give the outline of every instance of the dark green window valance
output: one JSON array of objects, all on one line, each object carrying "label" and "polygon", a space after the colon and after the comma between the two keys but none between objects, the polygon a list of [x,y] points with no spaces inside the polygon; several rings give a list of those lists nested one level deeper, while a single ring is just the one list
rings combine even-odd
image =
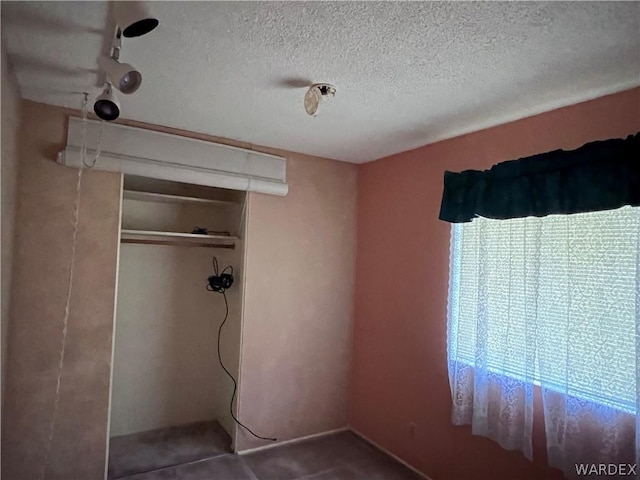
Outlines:
[{"label": "dark green window valance", "polygon": [[496,219],[519,218],[529,216],[544,216],[552,214],[567,214],[614,209],[627,205],[640,206],[640,133],[625,138],[593,142],[571,151],[558,150],[529,157],[500,163],[485,171],[469,170],[458,173],[446,171],[444,178],[444,189],[439,219],[453,223],[468,222],[478,216]]}]

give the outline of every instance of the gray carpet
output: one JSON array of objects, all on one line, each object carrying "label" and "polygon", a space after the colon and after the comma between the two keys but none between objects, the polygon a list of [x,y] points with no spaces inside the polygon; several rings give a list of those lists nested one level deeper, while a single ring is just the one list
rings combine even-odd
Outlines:
[{"label": "gray carpet", "polygon": [[[205,459],[188,461],[163,468],[159,467],[136,474],[112,476],[111,465],[118,465],[122,473],[124,464],[128,465],[129,472],[144,465],[147,469],[151,464],[150,457],[157,464],[162,452],[173,452],[171,462],[178,458],[175,452],[180,451],[183,459],[187,457],[183,426],[178,430],[164,436],[165,442],[170,443],[176,438],[180,438],[181,447],[166,445],[159,447],[157,439],[162,436],[158,431],[152,436],[154,448],[135,451],[136,445],[147,445],[143,442],[137,443],[130,438],[128,446],[130,450],[126,454],[127,461],[110,457],[110,478],[119,478],[123,480],[342,480],[422,480],[420,476],[352,433],[347,431],[301,442],[238,456],[218,450],[221,445],[228,445],[221,441],[215,442],[215,454]],[[191,442],[198,447],[198,455],[207,450],[199,440]],[[135,459],[139,454],[143,459]]]},{"label": "gray carpet", "polygon": [[231,452],[231,439],[225,430],[215,421],[210,421],[160,429],[111,438],[109,450],[109,469],[108,478],[111,480],[200,460],[214,458]]}]

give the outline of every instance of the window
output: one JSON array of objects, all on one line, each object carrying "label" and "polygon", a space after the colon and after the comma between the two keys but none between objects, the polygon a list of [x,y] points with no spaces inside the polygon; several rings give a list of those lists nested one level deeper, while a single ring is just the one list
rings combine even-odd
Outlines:
[{"label": "window", "polygon": [[634,414],[636,410],[636,317],[640,304],[638,273],[640,269],[640,207],[625,207],[615,210],[578,214],[498,220],[479,218],[469,223],[452,224],[448,328],[448,361],[472,365],[482,361],[488,370],[513,378],[540,381],[544,387],[555,388],[572,396]]}]

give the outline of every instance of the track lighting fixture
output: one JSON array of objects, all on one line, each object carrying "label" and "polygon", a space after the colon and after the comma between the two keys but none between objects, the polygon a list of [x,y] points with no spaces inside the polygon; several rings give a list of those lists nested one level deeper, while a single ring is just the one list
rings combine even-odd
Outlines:
[{"label": "track lighting fixture", "polygon": [[118,118],[120,114],[120,105],[116,95],[112,87],[111,83],[107,83],[104,90],[100,96],[98,96],[94,104],[94,113],[101,119],[107,121],[112,121]]},{"label": "track lighting fixture", "polygon": [[128,38],[141,36],[148,33],[157,27],[159,23],[158,19],[152,16],[148,7],[148,2],[142,1],[113,1],[113,12],[117,25],[121,30],[123,36]]},{"label": "track lighting fixture", "polygon": [[120,91],[124,94],[131,94],[138,90],[142,82],[142,74],[130,64],[126,63],[121,63],[115,58],[105,57],[101,57],[98,61],[99,66],[106,74],[110,82]]},{"label": "track lighting fixture", "polygon": [[107,76],[107,82],[103,91],[97,98],[94,104],[94,110],[97,116],[103,120],[112,121],[118,118],[120,114],[120,105],[113,88],[114,86],[124,94],[132,94],[140,88],[142,80],[142,73],[127,63],[120,63],[119,59],[122,46],[122,37],[136,37],[147,34],[159,25],[159,20],[152,16],[145,1],[112,1],[113,13],[117,25],[109,57],[99,57],[98,64]]}]

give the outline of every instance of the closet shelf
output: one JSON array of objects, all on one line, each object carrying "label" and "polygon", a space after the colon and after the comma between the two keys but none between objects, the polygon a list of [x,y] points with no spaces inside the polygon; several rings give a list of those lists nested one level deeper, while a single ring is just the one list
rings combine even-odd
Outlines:
[{"label": "closet shelf", "polygon": [[240,239],[234,236],[193,234],[187,233],[123,229],[121,232],[121,243],[149,244],[197,247],[235,249],[235,242]]},{"label": "closet shelf", "polygon": [[199,204],[204,205],[234,206],[238,206],[239,203],[231,201],[200,198],[194,197],[182,196],[158,193],[129,190],[124,190],[123,197],[126,200],[132,200],[148,202],[167,203]]}]

